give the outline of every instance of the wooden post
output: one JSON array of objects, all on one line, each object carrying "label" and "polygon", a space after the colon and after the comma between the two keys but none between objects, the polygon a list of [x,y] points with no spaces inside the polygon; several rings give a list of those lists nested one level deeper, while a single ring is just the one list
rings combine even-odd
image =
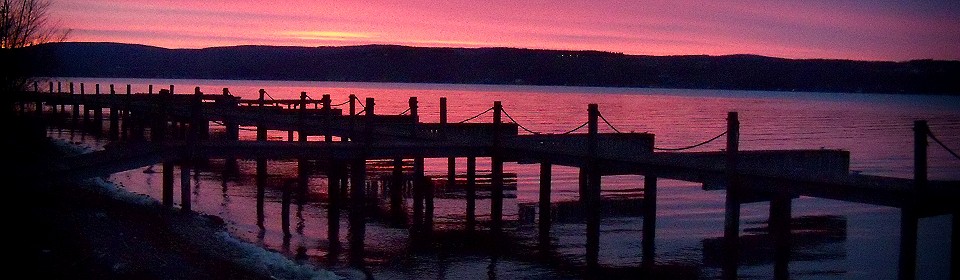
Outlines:
[{"label": "wooden post", "polygon": [[414,138],[418,136],[417,127],[418,122],[419,124],[418,111],[418,102],[417,97],[410,97],[408,102],[411,120],[410,136]]},{"label": "wooden post", "polygon": [[343,177],[343,167],[338,163],[332,163],[328,175],[328,229],[328,238],[330,257],[334,262],[339,254],[340,241],[339,237],[340,227],[340,212],[343,187],[341,183],[341,177]]},{"label": "wooden post", "polygon": [[642,264],[644,271],[649,272],[653,269],[656,251],[656,244],[657,202],[657,177],[648,173],[644,175],[644,191],[643,204],[644,210],[643,221],[642,244]]},{"label": "wooden post", "polygon": [[306,126],[305,121],[306,116],[307,100],[307,92],[301,92],[299,105],[297,126],[298,132],[298,142],[307,142],[307,134],[305,130]]},{"label": "wooden post", "polygon": [[332,124],[333,120],[332,109],[332,100],[330,94],[323,94],[321,101],[323,110],[324,120],[323,126],[324,130],[324,142],[333,142]]},{"label": "wooden post", "polygon": [[51,80],[49,83],[49,93],[53,93],[54,92],[53,83]]},{"label": "wooden post", "polygon": [[102,129],[103,118],[102,113],[102,108],[100,102],[101,101],[100,94],[100,84],[95,84],[95,91],[96,99],[93,109],[94,132],[99,135]]},{"label": "wooden post", "polygon": [[770,202],[770,213],[768,221],[768,226],[774,238],[774,279],[789,279],[790,243],[789,239],[791,232],[791,198],[789,193],[785,192],[780,192],[775,194]]},{"label": "wooden post", "polygon": [[468,233],[474,233],[476,226],[476,157],[470,155],[467,159],[467,180],[465,188],[466,196],[466,227]]},{"label": "wooden post", "polygon": [[119,114],[118,109],[116,103],[116,93],[114,85],[110,83],[110,94],[109,98],[111,99],[109,110],[109,140],[119,140]]},{"label": "wooden post", "polygon": [[189,159],[185,159],[181,166],[181,188],[180,192],[181,196],[181,209],[185,211],[191,211],[192,205],[190,196],[191,194],[190,176],[191,170]]},{"label": "wooden post", "polygon": [[79,103],[76,96],[74,96],[75,91],[74,84],[75,83],[71,82],[69,84],[69,92],[71,96],[71,100],[73,100],[71,104],[72,106],[72,121],[75,126],[80,117],[80,112]]},{"label": "wooden post", "polygon": [[538,223],[539,227],[539,240],[541,247],[547,248],[550,242],[551,216],[551,194],[552,172],[552,164],[546,160],[540,163],[539,208],[539,219]]},{"label": "wooden post", "polygon": [[[365,159],[361,158],[355,159],[351,167],[352,174],[351,187],[351,202],[352,208],[350,214],[350,248],[351,252],[350,257],[351,263],[358,265],[362,265],[364,261],[365,218],[366,202],[366,185],[365,187],[366,175]],[[370,102],[368,98],[368,104],[373,104]]]},{"label": "wooden post", "polygon": [[491,229],[494,234],[500,234],[502,230],[503,198],[503,164],[501,146],[501,127],[502,105],[500,101],[495,101],[494,106],[493,124],[494,128],[493,145],[493,154],[491,157],[491,211]]},{"label": "wooden post", "polygon": [[203,114],[203,93],[200,89],[200,87],[195,87],[194,97],[192,107],[190,124],[194,139],[199,140],[205,140],[209,138],[209,122]]},{"label": "wooden post", "polygon": [[153,94],[153,85],[151,84],[149,85],[148,86],[148,94],[151,95]]},{"label": "wooden post", "polygon": [[349,114],[350,116],[348,124],[348,130],[347,137],[343,139],[346,141],[346,139],[350,139],[350,141],[354,141],[355,136],[356,116],[357,115],[356,106],[357,97],[353,94],[349,94]]},{"label": "wooden post", "polygon": [[85,102],[86,98],[85,93],[85,85],[84,83],[80,83],[80,100],[84,102],[83,107],[83,120],[84,124],[89,124],[90,122],[90,115],[88,107],[89,104]]},{"label": "wooden post", "polygon": [[261,110],[257,117],[259,121],[258,120],[257,127],[257,140],[262,142],[267,141],[267,130],[263,119],[265,119],[264,113],[265,99],[265,95],[266,93],[264,89],[260,89],[259,92],[259,100],[258,98],[259,103],[258,105]]},{"label": "wooden post", "polygon": [[130,112],[131,106],[130,106],[132,95],[132,89],[130,84],[127,84],[126,87],[126,96],[125,96],[121,113],[121,138],[126,139],[131,138],[130,135],[132,129],[131,125],[130,116]]},{"label": "wooden post", "polygon": [[925,194],[928,178],[928,140],[929,128],[926,120],[916,120],[914,124],[914,188],[909,191],[901,208],[901,231],[899,263],[899,279],[904,280],[910,280],[915,279],[916,269],[917,249],[918,227],[919,220],[918,213],[918,209],[919,198]]},{"label": "wooden post", "polygon": [[169,208],[173,206],[173,172],[174,166],[173,162],[163,162],[162,169],[162,202],[164,206]]},{"label": "wooden post", "polygon": [[955,210],[952,214],[951,246],[951,276],[954,279],[960,278],[960,210]]},{"label": "wooden post", "polygon": [[585,205],[586,217],[586,259],[588,270],[594,270],[598,268],[599,258],[600,213],[601,177],[599,168],[599,164],[596,157],[599,145],[598,125],[599,115],[598,104],[588,104],[588,159],[586,171],[587,180],[586,201],[589,202]]},{"label": "wooden post", "polygon": [[728,183],[726,192],[724,234],[724,254],[725,256],[722,271],[722,275],[723,279],[737,279],[738,264],[739,258],[739,231],[740,205],[739,200],[740,190],[739,181],[737,177],[739,141],[739,122],[737,112],[728,112],[726,169],[728,177]]},{"label": "wooden post", "polygon": [[404,180],[403,175],[403,159],[398,157],[394,159],[392,174],[392,181],[390,191],[390,203],[391,219],[394,226],[401,226],[405,224],[404,222],[403,195]]}]

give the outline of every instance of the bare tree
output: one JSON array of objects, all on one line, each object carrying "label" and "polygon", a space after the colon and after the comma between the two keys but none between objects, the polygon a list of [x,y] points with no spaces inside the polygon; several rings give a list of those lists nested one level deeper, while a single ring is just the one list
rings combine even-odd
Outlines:
[{"label": "bare tree", "polygon": [[52,2],[51,0],[2,0],[2,6],[0,6],[0,17],[2,17],[2,21],[0,21],[0,48],[11,49],[64,40],[69,31],[60,29],[57,22],[51,21],[48,13]]},{"label": "bare tree", "polygon": [[31,46],[53,42],[62,42],[70,32],[59,27],[59,22],[52,18],[49,13],[53,0],[0,0],[0,60],[5,61],[0,68],[0,91],[5,92],[23,90],[25,86],[35,80],[30,73],[45,66],[38,64],[36,53],[28,57],[24,49]]}]

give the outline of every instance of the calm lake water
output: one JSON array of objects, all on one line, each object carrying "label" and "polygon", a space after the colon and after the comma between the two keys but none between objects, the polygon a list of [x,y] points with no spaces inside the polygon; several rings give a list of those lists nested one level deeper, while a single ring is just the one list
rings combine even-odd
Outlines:
[{"label": "calm lake water", "polygon": [[[135,92],[147,92],[147,84],[154,84],[154,91],[174,85],[178,93],[191,93],[197,85],[206,93],[219,93],[225,86],[236,96],[255,100],[261,87],[276,99],[296,99],[303,90],[315,99],[330,93],[335,104],[346,101],[349,94],[376,98],[377,114],[399,114],[406,109],[409,96],[419,98],[421,121],[438,122],[439,98],[448,97],[450,121],[464,120],[491,107],[494,101],[503,101],[504,110],[519,123],[532,131],[559,133],[575,128],[587,120],[587,103],[597,103],[604,117],[620,131],[650,132],[656,135],[656,147],[682,147],[709,139],[724,131],[726,112],[739,111],[741,126],[741,150],[790,149],[839,149],[851,152],[851,170],[865,174],[910,178],[912,174],[913,120],[928,120],[932,132],[953,150],[960,149],[960,97],[934,96],[662,89],[415,84],[194,80],[90,79],[59,79],[87,83],[88,94],[94,83],[118,85],[119,92],[129,83]],[[794,199],[792,215],[815,223],[814,230],[794,237],[790,271],[792,279],[896,279],[899,242],[899,209],[805,197]],[[305,263],[312,263],[352,277],[365,277],[342,261],[332,266],[328,258],[326,203],[317,199],[294,209],[293,237],[285,244],[280,223],[280,193],[276,188],[284,178],[296,178],[296,161],[270,161],[271,186],[267,190],[266,220],[262,228],[257,225],[256,209],[255,161],[239,161],[240,174],[223,176],[222,160],[211,160],[210,167],[194,175],[193,210],[219,216],[228,221],[232,234]],[[580,277],[521,253],[507,253],[494,258],[482,250],[468,250],[441,243],[432,250],[414,250],[405,229],[393,228],[373,218],[368,222],[366,247],[369,275],[377,279],[527,279]],[[659,179],[656,264],[680,267],[708,280],[721,274],[716,245],[723,233],[724,191],[705,191],[698,183]],[[605,217],[601,225],[600,264],[605,267],[628,268],[640,266],[642,217],[637,213]],[[517,188],[504,203],[511,246],[536,244],[537,225],[521,216],[523,205],[537,202],[539,165],[505,164],[506,173],[515,173]],[[918,279],[948,279],[951,217],[943,216],[920,219]],[[585,226],[581,223],[556,222],[552,229],[555,256],[562,263],[576,266],[584,263]],[[109,179],[134,192],[161,198],[161,182],[159,165],[115,174]],[[436,199],[437,231],[457,233],[463,225],[465,201],[454,198]],[[960,161],[931,141],[929,178],[960,181]],[[577,201],[578,169],[556,166],[553,170],[552,202]],[[743,236],[757,236],[769,216],[768,203],[762,202],[742,205],[741,228]],[[760,249],[741,260],[740,277],[762,279],[773,277],[773,259]],[[643,186],[643,176],[604,176],[603,195],[627,194]],[[66,131],[51,131],[52,136],[97,148],[106,141]],[[427,175],[446,175],[446,159],[427,159]],[[326,193],[326,176],[314,173],[310,180],[311,193]],[[477,201],[479,219],[489,218],[489,199]],[[341,218],[341,243],[347,246],[347,215],[345,210]],[[715,151],[724,148],[723,140],[700,147],[694,151]],[[478,158],[478,170],[489,170],[489,160]],[[255,140],[255,132],[242,130],[241,139]],[[285,140],[286,133],[270,133],[271,140]],[[465,173],[465,159],[457,159],[458,173]],[[490,113],[472,122],[491,122]],[[601,133],[614,131],[601,124]]]}]

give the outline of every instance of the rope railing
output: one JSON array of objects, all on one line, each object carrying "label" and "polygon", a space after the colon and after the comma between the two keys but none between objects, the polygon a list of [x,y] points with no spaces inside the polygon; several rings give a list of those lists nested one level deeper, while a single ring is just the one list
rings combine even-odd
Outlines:
[{"label": "rope railing", "polygon": [[587,121],[577,127],[562,133],[559,134],[563,135],[570,134],[581,129],[585,127],[589,124],[589,121]]},{"label": "rope railing", "polygon": [[619,130],[610,122],[598,111],[598,115],[602,121],[608,125],[611,129],[617,133],[623,133]]},{"label": "rope railing", "polygon": [[411,111],[412,108],[408,107],[407,109],[397,115],[404,115]]},{"label": "rope railing", "polygon": [[678,151],[691,149],[696,148],[700,146],[702,146],[714,141],[727,134],[728,132],[729,131],[725,131],[720,134],[710,139],[700,143],[689,146],[677,148],[665,148],[653,147],[654,150],[669,151]]},{"label": "rope railing", "polygon": [[366,108],[364,104],[365,103],[360,101],[362,101],[359,97],[355,97],[356,101],[357,99],[357,104],[362,108],[365,110]]},{"label": "rope railing", "polygon": [[517,124],[518,127],[527,132],[532,134],[537,135],[542,134],[539,132],[533,131],[524,126],[514,119],[506,110],[502,110],[503,114],[510,120],[514,123]]},{"label": "rope railing", "polygon": [[367,108],[363,108],[364,109],[359,112],[355,114],[357,115],[363,115],[365,113],[366,109]]},{"label": "rope railing", "polygon": [[272,100],[276,100],[275,98],[266,91],[263,91],[264,94]]},{"label": "rope railing", "polygon": [[472,117],[466,119],[459,122],[457,123],[465,123],[469,121],[473,120],[491,111],[495,108],[493,107],[491,107],[486,110]]},{"label": "rope railing", "polygon": [[927,131],[928,136],[948,152],[952,155],[958,159],[960,159],[960,155],[948,147],[935,136],[934,135],[928,128]]},{"label": "rope railing", "polygon": [[348,104],[350,101],[351,100],[346,100],[348,101],[345,101],[341,103],[336,104],[332,104],[331,107],[337,107]]}]

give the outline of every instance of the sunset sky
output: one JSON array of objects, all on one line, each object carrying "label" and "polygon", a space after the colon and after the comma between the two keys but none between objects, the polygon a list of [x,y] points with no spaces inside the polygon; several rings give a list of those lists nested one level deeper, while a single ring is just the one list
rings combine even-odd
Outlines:
[{"label": "sunset sky", "polygon": [[367,1],[247,0],[225,1],[149,0],[57,0],[50,13],[62,26],[73,30],[68,41],[104,41],[143,44],[171,48],[195,48],[238,45],[279,45],[316,46],[378,44],[454,47],[508,47],[574,50],[596,50],[650,55],[707,54],[754,54],[792,58],[834,58],[864,60],[960,59],[960,0],[926,1],[818,1],[602,1],[487,1],[465,0],[429,1]]}]

